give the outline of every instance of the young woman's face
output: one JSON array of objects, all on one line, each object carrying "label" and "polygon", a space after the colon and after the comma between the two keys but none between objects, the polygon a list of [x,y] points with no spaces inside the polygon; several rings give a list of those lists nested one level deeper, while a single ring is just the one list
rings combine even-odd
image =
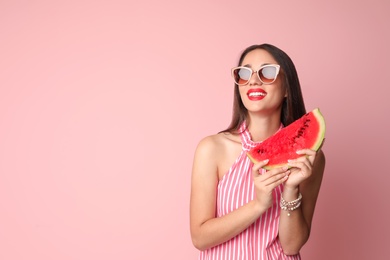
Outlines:
[{"label": "young woman's face", "polygon": [[[239,86],[240,95],[244,105],[249,112],[262,112],[267,113],[276,111],[281,108],[283,99],[287,94],[282,82],[281,74],[280,71],[274,83],[269,84],[265,84],[258,78],[257,73],[253,73],[246,85]],[[262,49],[257,49],[248,53],[240,66],[250,67],[254,71],[258,71],[259,68],[267,64],[277,64],[276,60],[266,51]]]}]

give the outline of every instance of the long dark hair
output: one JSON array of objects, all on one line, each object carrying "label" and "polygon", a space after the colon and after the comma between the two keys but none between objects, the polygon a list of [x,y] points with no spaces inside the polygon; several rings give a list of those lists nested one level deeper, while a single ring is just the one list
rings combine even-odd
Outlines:
[{"label": "long dark hair", "polygon": [[[273,57],[281,67],[282,73],[278,74],[283,77],[282,82],[287,91],[287,96],[283,101],[281,113],[281,121],[285,127],[290,124],[305,114],[306,112],[298,76],[294,63],[286,53],[277,47],[270,44],[263,44],[259,45],[254,45],[250,46],[243,51],[238,62],[238,66],[241,66],[244,58],[250,52],[257,49],[263,49],[273,56]],[[234,99],[232,120],[228,128],[220,132],[224,132],[237,133],[239,128],[243,122],[247,120],[248,112],[243,103],[239,91],[239,87],[236,83],[234,86]]]}]

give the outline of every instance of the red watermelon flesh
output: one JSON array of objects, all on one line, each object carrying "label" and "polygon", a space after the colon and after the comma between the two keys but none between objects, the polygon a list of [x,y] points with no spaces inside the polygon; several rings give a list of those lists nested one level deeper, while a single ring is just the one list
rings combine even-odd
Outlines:
[{"label": "red watermelon flesh", "polygon": [[283,128],[276,133],[253,148],[246,154],[252,162],[256,163],[269,158],[268,164],[264,168],[267,170],[287,165],[287,160],[297,158],[303,156],[296,153],[297,150],[305,149],[308,148],[316,151],[321,147],[325,134],[325,122],[323,117],[318,108],[306,114],[286,127]]}]

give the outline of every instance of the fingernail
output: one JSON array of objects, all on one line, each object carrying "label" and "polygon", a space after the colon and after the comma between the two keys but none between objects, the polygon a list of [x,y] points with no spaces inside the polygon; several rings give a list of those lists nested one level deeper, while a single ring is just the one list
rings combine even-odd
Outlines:
[{"label": "fingernail", "polygon": [[269,161],[269,159],[267,159],[262,161],[265,163],[268,163]]},{"label": "fingernail", "polygon": [[300,154],[304,151],[300,150],[297,150],[296,153],[298,154]]}]

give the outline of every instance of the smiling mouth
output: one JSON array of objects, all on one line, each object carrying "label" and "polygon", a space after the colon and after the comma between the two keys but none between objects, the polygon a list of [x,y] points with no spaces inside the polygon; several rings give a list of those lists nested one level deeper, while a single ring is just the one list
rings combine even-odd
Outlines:
[{"label": "smiling mouth", "polygon": [[263,96],[267,95],[263,92],[252,92],[247,95],[250,97],[255,97]]}]

